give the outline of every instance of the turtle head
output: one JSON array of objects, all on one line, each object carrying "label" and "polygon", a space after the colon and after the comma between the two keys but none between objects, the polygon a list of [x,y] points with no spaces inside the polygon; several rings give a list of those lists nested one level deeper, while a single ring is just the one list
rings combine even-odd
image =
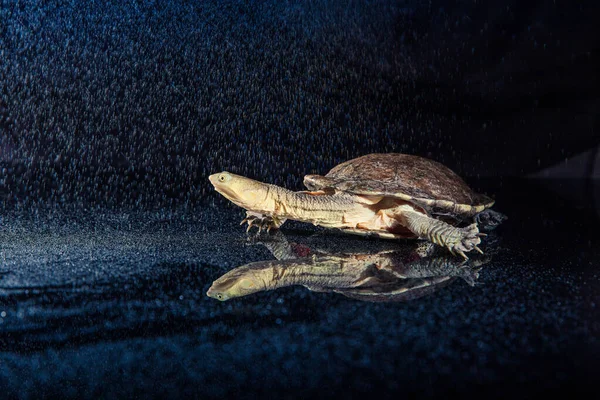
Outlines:
[{"label": "turtle head", "polygon": [[221,301],[225,301],[230,299],[244,296],[265,290],[265,285],[259,274],[252,270],[242,266],[230,271],[213,282],[206,294],[210,297]]},{"label": "turtle head", "polygon": [[269,194],[270,185],[228,172],[224,171],[216,174],[210,175],[209,179],[216,191],[235,204],[249,211],[272,211],[271,208],[274,208],[274,202],[270,199]]}]

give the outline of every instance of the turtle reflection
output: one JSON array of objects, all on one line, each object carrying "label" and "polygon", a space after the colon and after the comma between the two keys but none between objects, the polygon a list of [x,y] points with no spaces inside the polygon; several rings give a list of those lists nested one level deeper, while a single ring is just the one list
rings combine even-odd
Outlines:
[{"label": "turtle reflection", "polygon": [[320,250],[313,250],[306,246],[297,244],[290,244],[279,230],[275,235],[267,235],[258,242],[269,249],[276,259],[254,262],[235,268],[214,281],[207,293],[208,296],[223,301],[255,293],[295,285],[302,285],[314,292],[336,292],[355,299],[377,302],[405,301],[427,295],[460,277],[472,287],[479,276],[480,266],[490,261],[491,255],[476,256],[466,260],[448,255],[442,251],[437,251],[434,246],[428,243],[415,243],[408,246],[372,253],[351,252],[333,253]]}]

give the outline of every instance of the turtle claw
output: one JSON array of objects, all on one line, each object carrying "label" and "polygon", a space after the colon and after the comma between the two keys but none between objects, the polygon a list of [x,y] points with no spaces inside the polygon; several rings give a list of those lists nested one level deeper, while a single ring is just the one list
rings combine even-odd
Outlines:
[{"label": "turtle claw", "polygon": [[240,226],[247,222],[248,226],[245,232],[249,233],[252,227],[256,226],[259,234],[260,234],[264,228],[269,233],[272,228],[276,228],[277,226],[276,222],[272,217],[264,215],[260,216],[251,214],[253,215],[249,215],[241,221]]},{"label": "turtle claw", "polygon": [[476,224],[472,224],[464,228],[458,228],[452,232],[447,239],[444,239],[445,246],[449,249],[452,254],[456,253],[463,257],[466,261],[470,258],[464,253],[475,250],[483,254],[483,252],[476,246],[481,242],[479,230]]}]

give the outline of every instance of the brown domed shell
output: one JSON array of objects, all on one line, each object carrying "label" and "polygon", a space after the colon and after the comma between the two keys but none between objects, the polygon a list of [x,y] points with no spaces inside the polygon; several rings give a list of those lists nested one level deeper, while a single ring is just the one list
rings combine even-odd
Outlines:
[{"label": "brown domed shell", "polygon": [[312,175],[306,176],[304,182],[309,189],[323,189],[330,187],[340,190],[357,194],[380,195],[392,196],[411,201],[429,210],[439,210],[448,211],[458,214],[474,214],[493,205],[494,201],[484,195],[475,192],[455,173],[444,165],[429,159],[412,155],[393,153],[385,154],[370,154],[342,163],[335,167],[326,176]]}]

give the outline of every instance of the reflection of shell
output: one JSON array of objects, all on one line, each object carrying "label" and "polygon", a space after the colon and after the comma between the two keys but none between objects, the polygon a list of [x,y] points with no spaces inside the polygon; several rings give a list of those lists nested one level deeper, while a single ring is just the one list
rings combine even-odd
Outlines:
[{"label": "reflection of shell", "polygon": [[[479,276],[476,267],[485,264],[490,260],[490,256],[476,256],[467,261],[443,253],[439,255],[421,256],[416,252],[419,246],[412,246],[393,251],[384,251],[377,253],[341,253],[333,254],[319,251],[308,257],[286,258],[292,255],[291,246],[281,234],[276,240],[268,241],[266,246],[276,255],[285,254],[285,259],[254,262],[234,269],[216,280],[209,291],[211,296],[221,292],[226,299],[243,296],[257,292],[295,285],[302,285],[314,292],[335,292],[358,300],[376,302],[387,302],[404,301],[428,295],[453,281],[458,277],[463,278],[471,287]],[[260,283],[253,286],[252,290],[238,290],[240,284],[246,278]]]},{"label": "reflection of shell", "polygon": [[408,301],[429,295],[441,288],[446,286],[455,280],[457,277],[445,276],[426,279],[414,279],[400,280],[391,284],[376,288],[362,288],[347,290],[336,290],[336,292],[353,299],[372,302],[393,302]]}]

